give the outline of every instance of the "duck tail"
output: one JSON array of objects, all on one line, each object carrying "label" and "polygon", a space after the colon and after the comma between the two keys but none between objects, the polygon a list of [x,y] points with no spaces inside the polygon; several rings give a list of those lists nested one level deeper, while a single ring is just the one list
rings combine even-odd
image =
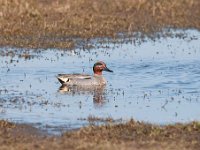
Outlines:
[{"label": "duck tail", "polygon": [[61,79],[63,78],[57,77],[58,81],[62,84],[66,83]]},{"label": "duck tail", "polygon": [[62,84],[66,84],[64,83],[69,82],[69,78],[65,77],[63,76],[65,75],[60,74],[59,73],[57,77],[58,81]]}]

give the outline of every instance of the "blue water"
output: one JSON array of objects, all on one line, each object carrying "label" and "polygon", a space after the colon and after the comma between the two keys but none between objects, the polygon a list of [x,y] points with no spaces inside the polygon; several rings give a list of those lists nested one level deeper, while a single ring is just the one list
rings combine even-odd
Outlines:
[{"label": "blue water", "polygon": [[[111,42],[106,42],[102,43],[97,40],[94,48],[89,50],[75,49],[70,51],[66,51],[54,49],[42,50],[38,54],[32,50],[28,52],[35,57],[28,59],[18,56],[28,50],[22,49],[4,47],[0,49],[0,119],[7,119],[15,122],[32,124],[35,126],[55,133],[64,130],[77,128],[88,125],[88,121],[81,119],[90,116],[105,118],[110,117],[114,119],[121,119],[125,121],[131,118],[136,120],[158,124],[166,124],[180,122],[187,122],[196,120],[200,121],[200,32],[196,30],[177,30],[169,37],[163,37],[154,39],[146,38],[142,40],[138,39],[128,43],[114,44]],[[96,93],[93,91],[73,91],[67,92],[59,91],[60,85],[56,78],[57,73],[85,73],[92,74],[92,68],[94,63],[99,60],[106,62],[108,68],[112,69],[115,73],[109,73],[105,72],[104,75],[108,82],[106,88]],[[14,49],[18,53],[14,56],[2,56],[7,52]]]}]

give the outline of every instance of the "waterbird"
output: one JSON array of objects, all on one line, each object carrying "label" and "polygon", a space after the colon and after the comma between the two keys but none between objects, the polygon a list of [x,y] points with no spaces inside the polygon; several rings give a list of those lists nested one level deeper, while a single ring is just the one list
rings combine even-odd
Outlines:
[{"label": "waterbird", "polygon": [[99,61],[94,64],[93,69],[94,75],[80,74],[58,74],[57,77],[58,81],[62,84],[62,86],[94,86],[101,86],[106,85],[106,79],[103,77],[102,72],[105,71],[109,72],[113,72],[113,71],[107,68],[106,64],[102,61]]}]

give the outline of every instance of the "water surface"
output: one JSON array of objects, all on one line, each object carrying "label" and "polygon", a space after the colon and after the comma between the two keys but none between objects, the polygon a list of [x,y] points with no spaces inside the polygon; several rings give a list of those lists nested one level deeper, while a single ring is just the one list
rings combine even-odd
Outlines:
[{"label": "water surface", "polygon": [[[195,120],[200,120],[200,56],[200,32],[193,30],[177,30],[169,37],[165,37],[154,39],[145,38],[143,42],[136,40],[128,43],[116,44],[96,41],[96,47],[89,50],[76,49],[69,51],[64,51],[55,49],[41,50],[37,54],[34,50],[30,50],[30,54],[34,57],[26,57],[21,54],[27,53],[25,49],[9,48],[5,47],[0,49],[0,118],[22,123],[29,123],[41,128],[56,133],[63,130],[77,128],[88,125],[88,121],[81,119],[90,116],[94,116],[104,118],[111,117],[114,119],[122,119],[126,121],[132,118],[136,120],[159,124],[166,124],[180,122],[187,122]],[[114,73],[109,73],[105,72],[104,75],[108,82],[107,86],[97,93],[93,91],[59,91],[60,84],[55,77],[59,73],[85,73],[92,74],[92,68],[94,63],[99,60],[103,60]],[[15,55],[7,51],[16,51],[20,54]]]}]

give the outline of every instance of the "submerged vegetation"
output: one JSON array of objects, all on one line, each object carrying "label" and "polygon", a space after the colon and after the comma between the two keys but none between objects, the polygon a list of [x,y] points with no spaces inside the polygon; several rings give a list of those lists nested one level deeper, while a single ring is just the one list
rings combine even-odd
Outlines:
[{"label": "submerged vegetation", "polygon": [[150,33],[153,31],[158,31],[164,27],[183,28],[193,28],[200,29],[200,0],[170,0],[166,1],[160,0],[136,0],[132,1],[128,0],[75,0],[77,1],[69,0],[0,0],[0,45],[5,46],[30,47],[35,48],[40,47],[47,48],[51,47],[62,48],[71,48],[77,45],[78,39],[81,38],[86,40],[97,37],[117,37],[118,33],[127,33],[124,35],[128,36],[135,32]]}]

